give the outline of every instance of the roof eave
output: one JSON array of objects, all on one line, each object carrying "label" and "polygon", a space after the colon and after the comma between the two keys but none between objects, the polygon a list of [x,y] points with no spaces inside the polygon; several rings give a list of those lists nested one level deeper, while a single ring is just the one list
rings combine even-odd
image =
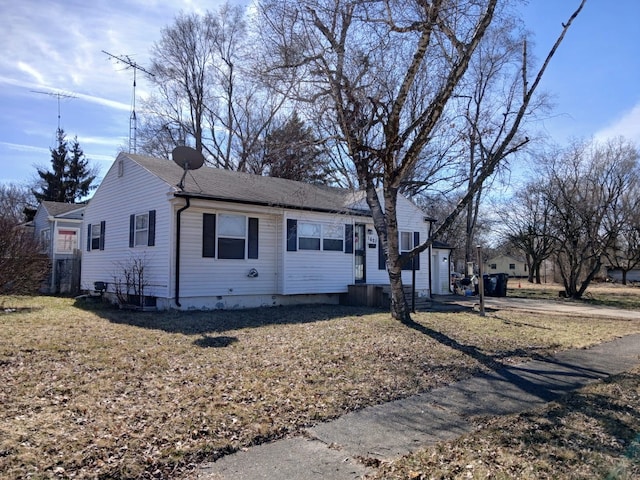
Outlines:
[{"label": "roof eave", "polygon": [[263,202],[257,201],[238,199],[232,199],[200,193],[180,192],[175,192],[174,197],[196,199],[229,203],[258,206],[283,208],[292,210],[296,210],[316,212],[348,215],[366,217],[371,217],[371,213],[367,211],[346,208],[340,209],[334,209],[315,207],[310,207],[280,203]]}]

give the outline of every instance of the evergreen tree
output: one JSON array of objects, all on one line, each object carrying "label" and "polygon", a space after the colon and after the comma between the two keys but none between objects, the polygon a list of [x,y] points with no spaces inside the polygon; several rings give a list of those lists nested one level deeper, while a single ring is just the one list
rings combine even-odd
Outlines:
[{"label": "evergreen tree", "polygon": [[51,150],[51,171],[37,168],[37,172],[40,179],[37,183],[37,187],[32,190],[34,195],[38,201],[54,201],[66,203],[73,203],[87,195],[93,187],[92,183],[95,178],[76,136],[71,144],[71,150],[64,130],[59,128],[57,132],[58,147]]},{"label": "evergreen tree", "polygon": [[266,137],[264,161],[268,169],[268,176],[290,179],[310,183],[322,184],[327,183],[327,168],[326,159],[321,148],[310,127],[305,126],[304,122],[294,110],[293,115],[279,128],[275,129]]}]

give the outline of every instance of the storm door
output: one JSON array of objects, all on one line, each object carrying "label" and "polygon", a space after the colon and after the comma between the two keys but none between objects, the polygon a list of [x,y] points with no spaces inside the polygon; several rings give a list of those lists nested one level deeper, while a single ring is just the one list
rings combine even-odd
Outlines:
[{"label": "storm door", "polygon": [[365,225],[361,224],[356,224],[354,234],[354,251],[355,283],[366,283],[366,267],[365,269],[366,252]]}]

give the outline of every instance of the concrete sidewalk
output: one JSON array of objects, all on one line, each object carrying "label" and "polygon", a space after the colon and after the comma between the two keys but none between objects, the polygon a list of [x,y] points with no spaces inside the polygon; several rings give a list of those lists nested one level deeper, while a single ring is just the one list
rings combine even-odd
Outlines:
[{"label": "concrete sidewalk", "polygon": [[640,334],[628,336],[587,349],[565,351],[550,359],[533,361],[499,370],[405,399],[364,409],[308,429],[300,436],[257,446],[222,458],[216,462],[203,465],[198,472],[198,478],[204,479],[337,480],[357,479],[373,471],[367,464],[375,463],[375,459],[392,459],[437,442],[454,438],[470,430],[469,415],[503,415],[529,410],[594,381],[631,369],[640,363]]}]

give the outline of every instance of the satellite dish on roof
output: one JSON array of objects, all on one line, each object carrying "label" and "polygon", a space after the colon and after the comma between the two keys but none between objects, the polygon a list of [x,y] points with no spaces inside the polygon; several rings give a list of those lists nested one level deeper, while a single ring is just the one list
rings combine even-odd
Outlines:
[{"label": "satellite dish on roof", "polygon": [[188,171],[198,169],[202,167],[204,163],[204,157],[202,153],[190,147],[184,146],[176,146],[172,152],[172,158],[174,162],[184,170],[182,177],[178,185],[178,186],[182,191],[184,188],[184,180]]},{"label": "satellite dish on roof", "polygon": [[174,162],[185,170],[194,170],[203,166],[204,162],[204,157],[201,152],[187,146],[176,146],[172,152],[172,158]]}]

